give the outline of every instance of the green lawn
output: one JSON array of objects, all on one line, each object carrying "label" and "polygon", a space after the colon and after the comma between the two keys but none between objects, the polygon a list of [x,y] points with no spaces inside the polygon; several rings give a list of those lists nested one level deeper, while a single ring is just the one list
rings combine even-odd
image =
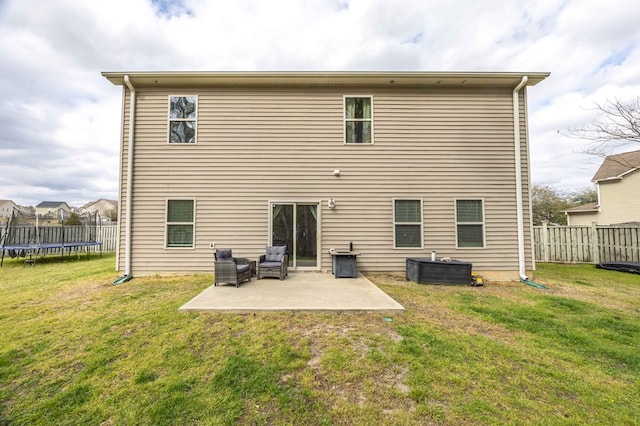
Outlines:
[{"label": "green lawn", "polygon": [[30,267],[9,259],[0,270],[0,425],[76,424],[115,425],[319,424],[394,425],[425,424],[479,425],[487,424],[640,425],[640,275],[599,270],[590,265],[539,265],[533,279],[550,287],[546,291],[518,283],[488,283],[484,288],[417,285],[394,275],[375,274],[368,277],[408,309],[392,316],[375,313],[312,313],[196,314],[178,313],[178,308],[212,283],[212,274],[172,277],[138,277],[122,285],[111,285],[116,276],[113,256],[74,259],[47,258]]}]

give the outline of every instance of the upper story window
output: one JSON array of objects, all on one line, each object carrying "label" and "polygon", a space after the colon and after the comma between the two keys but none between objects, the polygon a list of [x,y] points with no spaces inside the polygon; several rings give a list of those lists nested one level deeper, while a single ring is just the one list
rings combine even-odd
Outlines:
[{"label": "upper story window", "polygon": [[369,144],[373,143],[373,117],[372,108],[373,104],[371,96],[358,97],[346,96],[344,99],[345,138],[345,143],[350,144]]},{"label": "upper story window", "polygon": [[192,144],[196,143],[197,118],[197,106],[198,100],[197,96],[169,96],[169,143],[176,144]]},{"label": "upper story window", "polygon": [[456,200],[456,224],[457,244],[458,248],[484,248],[484,225],[483,200]]}]

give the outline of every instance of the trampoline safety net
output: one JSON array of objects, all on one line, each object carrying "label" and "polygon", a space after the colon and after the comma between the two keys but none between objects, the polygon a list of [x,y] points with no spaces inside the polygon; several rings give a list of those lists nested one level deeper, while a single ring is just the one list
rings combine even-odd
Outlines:
[{"label": "trampoline safety net", "polygon": [[84,249],[88,251],[92,247],[101,247],[102,243],[99,240],[101,224],[101,217],[97,212],[80,215],[76,215],[66,219],[59,219],[48,217],[40,217],[34,214],[26,214],[14,209],[7,222],[2,228],[0,237],[1,265],[6,254],[12,257],[38,254],[43,255],[49,253],[59,253],[64,256],[65,250],[69,252],[73,249],[79,251]]}]

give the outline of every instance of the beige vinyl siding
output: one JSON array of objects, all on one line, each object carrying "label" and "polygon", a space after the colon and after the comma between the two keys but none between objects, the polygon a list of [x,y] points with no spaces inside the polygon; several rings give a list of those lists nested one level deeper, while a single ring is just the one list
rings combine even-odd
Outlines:
[{"label": "beige vinyl siding", "polygon": [[594,212],[592,213],[572,213],[568,215],[567,221],[569,226],[591,226],[594,222],[598,223],[598,218],[599,212]]},{"label": "beige vinyl siding", "polygon": [[[133,194],[132,271],[133,275],[161,271],[210,271],[212,267],[210,241],[218,247],[231,247],[239,256],[258,257],[269,240],[269,201],[321,201],[320,221],[321,270],[331,269],[330,248],[347,248],[351,240],[359,253],[358,264],[362,271],[404,271],[406,256],[429,256],[431,252],[473,262],[475,270],[517,271],[517,242],[512,105],[510,88],[370,87],[315,87],[189,88],[188,92],[199,95],[197,145],[167,145],[167,96],[186,91],[172,87],[160,89],[137,88],[135,157]],[[195,250],[164,250],[165,199],[190,198],[196,199]],[[456,250],[454,200],[458,198],[480,198],[484,199],[486,248]],[[393,198],[423,199],[423,249],[395,249],[393,237]],[[375,144],[344,145],[343,96],[373,96]],[[120,223],[124,230],[128,117],[128,98],[124,108],[124,141],[121,178]],[[525,117],[525,102],[521,95],[522,148],[524,187],[528,191],[528,170]],[[525,214],[526,244],[530,247],[530,217]],[[121,232],[120,266],[124,266],[124,232]],[[329,198],[336,200],[336,209],[329,209],[326,203]],[[527,265],[531,267],[531,253],[527,251]],[[333,169],[340,169],[340,177],[333,176]],[[530,208],[525,194],[525,213]]]},{"label": "beige vinyl siding", "polygon": [[580,225],[585,226],[590,225],[594,222],[599,225],[608,225],[619,224],[629,222],[640,222],[640,171],[637,170],[624,176],[622,180],[615,180],[599,182],[600,204],[600,211],[591,213],[573,213],[569,214],[568,219],[569,224],[577,226]]},{"label": "beige vinyl siding", "polygon": [[600,200],[601,208],[597,218],[597,223],[601,225],[608,225],[636,221],[640,221],[640,171],[637,170],[624,176],[621,181],[602,182],[599,184],[600,190]]}]

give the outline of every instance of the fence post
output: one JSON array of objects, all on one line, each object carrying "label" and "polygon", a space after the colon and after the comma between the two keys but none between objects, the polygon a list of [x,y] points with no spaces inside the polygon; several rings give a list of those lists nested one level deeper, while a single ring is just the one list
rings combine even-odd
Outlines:
[{"label": "fence post", "polygon": [[549,244],[548,226],[548,222],[546,220],[542,222],[542,228],[541,232],[542,240],[542,246],[543,262],[547,263],[550,261]]},{"label": "fence post", "polygon": [[591,243],[593,256],[592,257],[593,259],[593,263],[596,264],[600,263],[599,248],[599,240],[597,228],[597,223],[596,222],[592,222],[591,227]]}]

